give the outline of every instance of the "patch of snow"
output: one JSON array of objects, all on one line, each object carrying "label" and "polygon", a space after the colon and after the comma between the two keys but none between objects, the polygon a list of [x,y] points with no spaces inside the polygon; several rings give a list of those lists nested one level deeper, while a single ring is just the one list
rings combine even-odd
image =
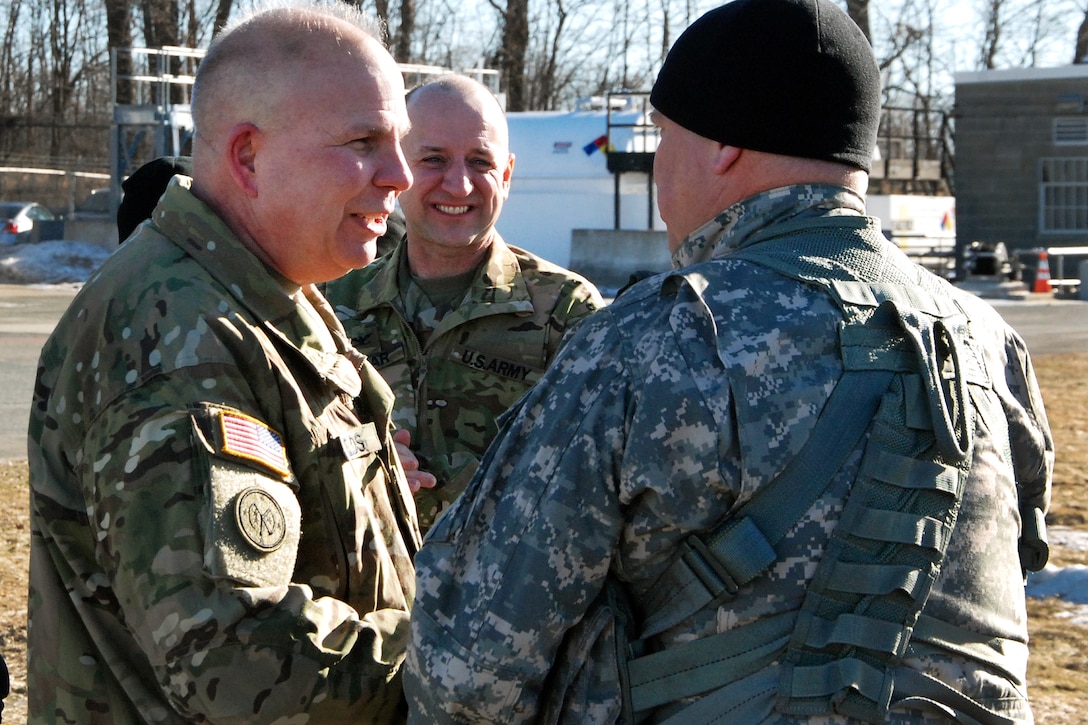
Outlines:
[{"label": "patch of snow", "polygon": [[[1072,565],[1059,567],[1049,563],[1043,570],[1029,574],[1026,590],[1027,596],[1035,598],[1057,597],[1072,604],[1081,605],[1061,614],[1062,618],[1067,618],[1073,625],[1088,626],[1088,565]],[[1088,532],[1067,527],[1048,527],[1047,538],[1051,546],[1077,551],[1088,551]]]},{"label": "patch of snow", "polygon": [[1063,526],[1049,526],[1047,530],[1047,539],[1051,545],[1067,549],[1078,551],[1088,551],[1088,532]]},{"label": "patch of snow", "polygon": [[97,244],[64,240],[0,247],[0,283],[19,284],[50,284],[83,283],[113,251]]},{"label": "patch of snow", "polygon": [[1061,567],[1048,564],[1043,570],[1031,573],[1028,579],[1027,592],[1029,596],[1038,598],[1059,597],[1072,603],[1088,605],[1088,565],[1072,565]]}]

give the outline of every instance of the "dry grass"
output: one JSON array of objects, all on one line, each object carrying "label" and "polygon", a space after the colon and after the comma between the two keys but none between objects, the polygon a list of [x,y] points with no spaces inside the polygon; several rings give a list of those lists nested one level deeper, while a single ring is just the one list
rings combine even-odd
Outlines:
[{"label": "dry grass", "polygon": [[[1048,523],[1088,531],[1088,354],[1042,356],[1035,359],[1036,369],[1057,451],[1051,509],[1047,517]],[[1029,684],[1038,722],[1048,725],[1078,725],[1085,722],[1088,709],[1088,626],[1070,623],[1070,615],[1081,607],[1054,599],[1029,600],[1029,621],[1031,656],[1029,663]],[[1088,552],[1053,547],[1050,561],[1059,566],[1088,565]]]},{"label": "dry grass", "polygon": [[1056,443],[1057,457],[1051,510],[1047,516],[1048,523],[1088,529],[1088,355],[1070,354],[1045,356],[1034,359],[1036,372],[1043,395],[1049,421]]},{"label": "dry grass", "polygon": [[[1054,355],[1034,359],[1058,453],[1051,512],[1048,517],[1050,524],[1088,530],[1088,355]],[[1031,643],[1029,678],[1037,722],[1047,725],[1078,725],[1085,721],[1088,703],[1088,626],[1071,624],[1070,616],[1078,607],[1055,599],[1029,600]],[[24,722],[26,717],[25,659],[26,579],[28,564],[27,474],[25,461],[0,462],[0,499],[8,503],[0,509],[0,530],[4,551],[4,566],[0,566],[0,647],[12,673],[12,692],[3,708],[6,722]],[[1088,564],[1088,552],[1053,548],[1051,561],[1058,565]]]},{"label": "dry grass", "polygon": [[26,721],[26,617],[27,575],[29,567],[29,526],[27,468],[25,461],[0,461],[0,501],[6,502],[0,508],[0,539],[3,549],[3,564],[0,568],[0,650],[9,668],[11,679],[11,693],[5,702],[2,715],[6,722],[21,723]]}]

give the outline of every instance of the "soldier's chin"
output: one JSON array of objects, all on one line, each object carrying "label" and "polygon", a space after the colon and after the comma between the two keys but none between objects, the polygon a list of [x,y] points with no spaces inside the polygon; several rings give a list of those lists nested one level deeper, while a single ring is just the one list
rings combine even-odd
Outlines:
[{"label": "soldier's chin", "polygon": [[367,266],[377,258],[377,238],[369,236],[358,240],[353,246],[350,251],[350,255],[342,259],[341,262],[346,265],[350,265],[349,269],[358,269]]},{"label": "soldier's chin", "polygon": [[373,261],[377,256],[377,237],[366,239],[363,244],[363,248],[366,259],[366,265]]}]

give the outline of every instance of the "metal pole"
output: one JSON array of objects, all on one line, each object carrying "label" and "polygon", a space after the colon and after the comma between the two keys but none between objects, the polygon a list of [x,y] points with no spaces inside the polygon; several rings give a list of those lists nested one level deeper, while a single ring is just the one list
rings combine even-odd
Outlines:
[{"label": "metal pole", "polygon": [[621,218],[620,209],[620,171],[613,172],[614,180],[614,229],[619,231]]}]

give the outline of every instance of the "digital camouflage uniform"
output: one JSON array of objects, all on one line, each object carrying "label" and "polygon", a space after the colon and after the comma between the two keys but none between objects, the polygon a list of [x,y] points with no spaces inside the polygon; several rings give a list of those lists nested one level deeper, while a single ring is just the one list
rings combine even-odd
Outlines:
[{"label": "digital camouflage uniform", "polygon": [[[416,492],[416,504],[424,532],[464,488],[497,430],[496,418],[510,407],[539,379],[571,325],[603,305],[598,289],[579,275],[505,243],[497,234],[488,257],[473,280],[466,298],[452,309],[437,309],[422,297],[420,315],[410,319],[404,298],[414,295],[418,301],[424,293],[413,283],[403,290],[397,281],[406,251],[403,243],[391,255],[327,285],[325,291],[355,347],[368,356],[392,388],[396,401],[392,418],[397,426],[408,430],[422,467],[436,475],[438,487]],[[422,344],[412,325],[428,330],[426,344]]]},{"label": "digital camouflage uniform", "polygon": [[[593,605],[607,581],[620,583],[633,603],[635,638],[640,634],[638,615],[649,599],[673,594],[654,590],[671,557],[689,533],[710,530],[782,470],[804,444],[845,365],[838,337],[844,314],[824,290],[730,255],[758,233],[843,219],[867,226],[874,241],[843,247],[783,243],[783,248],[834,278],[880,280],[930,290],[965,310],[990,383],[971,385],[977,423],[959,519],[924,614],[951,625],[974,641],[954,650],[920,646],[910,648],[899,667],[924,672],[975,698],[1010,722],[1030,722],[1024,684],[1027,654],[1025,597],[1016,541],[1024,503],[1046,509],[1053,462],[1052,442],[1026,347],[989,305],[922,270],[879,236],[879,222],[864,218],[862,198],[840,187],[804,185],[764,192],[732,206],[684,241],[673,257],[678,271],[643,281],[579,327],[538,385],[512,411],[464,495],[434,527],[417,559],[417,591],[405,679],[412,722],[615,722],[621,709],[617,665],[609,640],[619,624]],[[778,682],[790,633],[859,465],[858,449],[784,538],[776,565],[742,587],[728,604],[704,607],[645,641],[650,652],[777,619],[787,623],[783,634],[763,643],[763,665],[743,683],[749,698],[715,708],[713,718],[681,722],[840,723],[852,720],[818,711],[790,716],[777,711]],[[894,707],[887,722],[947,722],[945,717]],[[691,701],[660,706],[647,722],[662,722]]]},{"label": "digital camouflage uniform", "polygon": [[420,540],[409,489],[390,439],[388,387],[348,344],[330,308],[312,287],[302,291],[266,268],[188,188],[190,180],[180,176],[171,184],[152,218],[95,273],[73,302],[41,353],[30,424],[31,546],[28,651],[28,711],[33,722],[398,722],[404,718],[400,674],[414,581],[411,561]]}]

